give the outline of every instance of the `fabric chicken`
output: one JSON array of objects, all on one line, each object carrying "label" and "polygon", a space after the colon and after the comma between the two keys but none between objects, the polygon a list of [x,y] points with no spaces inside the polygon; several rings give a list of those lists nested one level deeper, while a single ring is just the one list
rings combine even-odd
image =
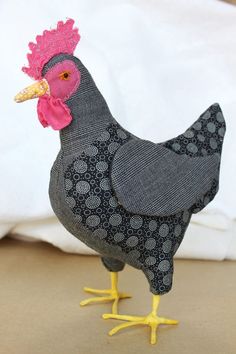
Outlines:
[{"label": "fabric chicken", "polygon": [[[61,149],[52,168],[49,191],[52,207],[59,220],[69,232],[100,254],[104,265],[111,273],[111,290],[84,289],[95,296],[81,302],[81,305],[106,301],[113,301],[111,313],[102,317],[126,321],[110,331],[111,335],[124,328],[142,324],[151,327],[151,344],[157,343],[156,330],[159,324],[177,324],[178,321],[164,318],[157,315],[160,296],[171,290],[173,273],[173,258],[183,238],[193,213],[199,212],[214,198],[218,190],[221,153],[225,129],[225,122],[219,104],[214,104],[204,112],[196,122],[180,136],[163,143],[155,143],[140,139],[123,128],[113,117],[106,103],[85,66],[73,54],[80,37],[72,19],[58,23],[57,28],[44,33],[36,38],[36,44],[30,43],[31,52],[28,56],[29,65],[22,70],[38,82],[20,92],[14,99],[18,102],[39,96],[37,109],[40,122],[45,127],[49,126],[60,131]],[[119,315],[117,310],[119,300],[130,296],[118,290],[118,272],[122,270],[126,263],[142,271],[150,284],[150,290],[153,295],[152,311],[146,316],[133,316]]]}]

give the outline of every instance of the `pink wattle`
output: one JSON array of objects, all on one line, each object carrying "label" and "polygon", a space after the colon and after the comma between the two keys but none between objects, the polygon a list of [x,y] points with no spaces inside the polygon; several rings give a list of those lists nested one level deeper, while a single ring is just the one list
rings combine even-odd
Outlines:
[{"label": "pink wattle", "polygon": [[51,96],[47,95],[44,95],[39,98],[37,106],[37,111],[39,120],[43,126],[43,127],[47,127],[50,126],[55,130],[60,130],[64,128],[70,124],[72,120],[72,118],[71,113],[69,109],[63,102],[60,98],[55,98]]}]

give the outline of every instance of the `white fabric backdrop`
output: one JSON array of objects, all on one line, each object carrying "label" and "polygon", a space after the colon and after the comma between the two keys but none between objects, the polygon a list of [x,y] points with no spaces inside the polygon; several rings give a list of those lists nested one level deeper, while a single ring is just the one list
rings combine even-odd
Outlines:
[{"label": "white fabric backdrop", "polygon": [[184,131],[211,103],[220,102],[227,121],[227,131],[222,159],[220,191],[213,203],[201,213],[195,216],[177,256],[215,259],[236,258],[236,239],[235,235],[236,201],[235,181],[236,167],[236,7],[217,0],[164,0],[160,1],[130,0],[116,0],[32,1],[0,0],[1,63],[0,146],[0,181],[1,185],[0,204],[0,238],[10,232],[26,236],[32,239],[44,239],[69,252],[91,252],[61,226],[53,215],[47,193],[50,169],[59,148],[58,133],[49,129],[43,129],[37,120],[36,101],[27,102],[20,105],[14,103],[13,96],[32,81],[20,71],[22,65],[27,63],[26,56],[28,43],[44,30],[55,26],[58,20],[68,17],[74,18],[80,29],[81,39],[75,54],[80,57],[92,74],[99,88],[106,98],[113,114],[123,126],[138,136],[158,142],[171,138]]}]

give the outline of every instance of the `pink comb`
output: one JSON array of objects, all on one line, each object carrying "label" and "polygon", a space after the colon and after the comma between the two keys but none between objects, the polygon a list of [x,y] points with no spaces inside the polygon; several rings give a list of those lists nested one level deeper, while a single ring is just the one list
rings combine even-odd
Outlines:
[{"label": "pink comb", "polygon": [[61,53],[69,54],[73,54],[77,44],[80,40],[80,36],[77,28],[73,28],[74,20],[68,19],[64,24],[61,20],[57,24],[57,28],[49,31],[45,30],[41,36],[36,36],[36,43],[29,42],[29,48],[32,52],[27,55],[29,67],[23,67],[22,71],[29,75],[31,77],[37,80],[41,79],[42,77],[41,73],[44,65],[54,56]]}]

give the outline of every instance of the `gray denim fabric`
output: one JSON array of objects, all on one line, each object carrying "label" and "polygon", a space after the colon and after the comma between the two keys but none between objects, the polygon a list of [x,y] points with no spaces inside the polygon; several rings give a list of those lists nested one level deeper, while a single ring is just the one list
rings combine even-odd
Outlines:
[{"label": "gray denim fabric", "polygon": [[[66,103],[72,112],[73,120],[69,126],[60,131],[61,149],[51,171],[49,193],[52,207],[59,220],[69,232],[100,254],[104,264],[109,271],[121,271],[125,263],[143,271],[150,285],[150,290],[155,294],[164,294],[172,288],[173,258],[183,238],[193,212],[198,212],[213,199],[218,190],[219,176],[219,165],[225,127],[225,123],[219,105],[213,105],[200,117],[191,130],[174,139],[162,144],[154,144],[137,138],[122,128],[112,116],[106,103],[89,73],[80,60],[70,55],[62,54],[51,59],[44,67],[43,74],[57,63],[65,59],[72,60],[81,72],[81,85]],[[96,186],[100,188],[100,194],[94,194]],[[99,202],[97,206],[91,204],[91,200]],[[88,191],[80,189],[86,184]]]},{"label": "gray denim fabric", "polygon": [[220,158],[218,155],[193,158],[186,155],[178,155],[160,144],[155,144],[148,141],[140,140],[133,140],[122,146],[117,152],[114,158],[111,175],[113,187],[119,200],[126,210],[131,212],[146,215],[171,215],[188,209],[201,198],[204,194],[210,190],[214,179],[218,177],[218,169]]}]

